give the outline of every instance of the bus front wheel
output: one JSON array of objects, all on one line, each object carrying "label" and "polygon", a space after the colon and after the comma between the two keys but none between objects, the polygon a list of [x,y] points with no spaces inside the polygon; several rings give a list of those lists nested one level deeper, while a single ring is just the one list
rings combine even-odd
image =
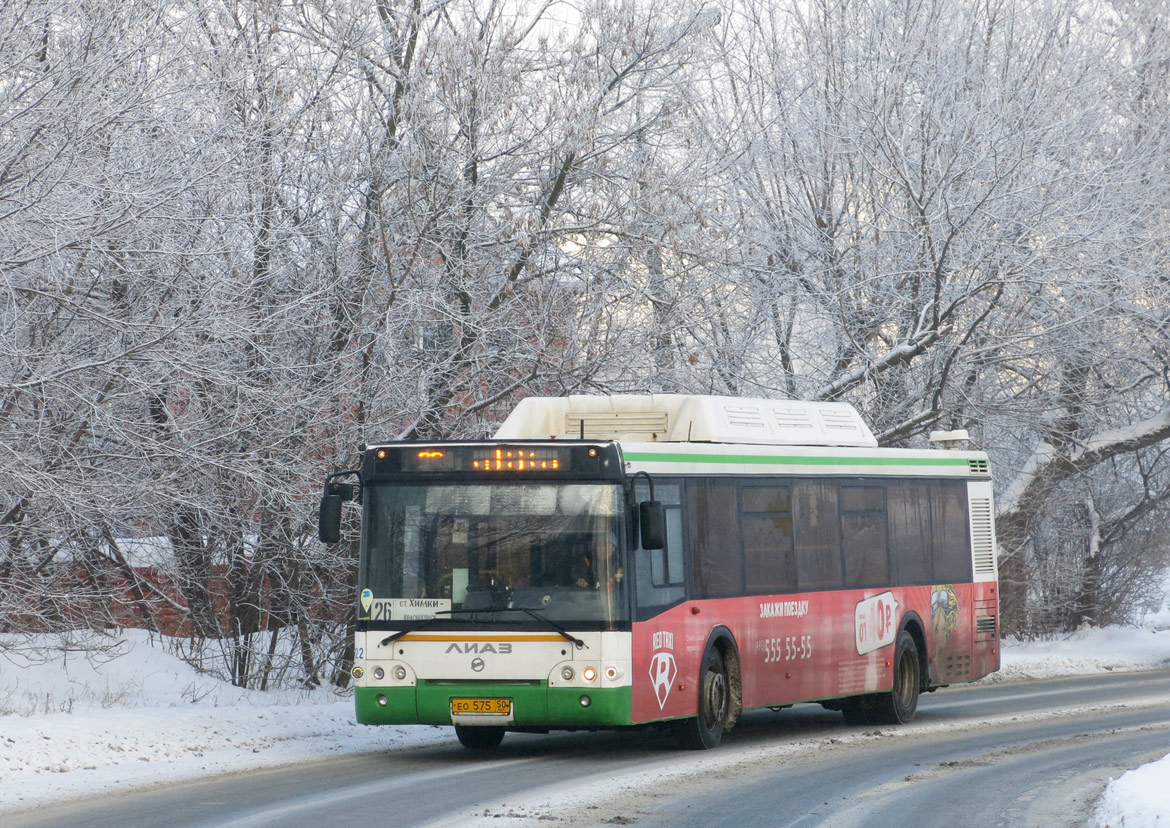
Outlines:
[{"label": "bus front wheel", "polygon": [[474,750],[492,750],[499,746],[504,737],[504,727],[476,727],[455,725],[455,731],[459,742],[466,748]]},{"label": "bus front wheel", "polygon": [[695,750],[712,749],[719,744],[728,721],[731,703],[731,690],[725,663],[718,649],[711,647],[704,656],[700,673],[698,711],[697,717],[683,720],[676,725],[676,737],[682,747]]}]

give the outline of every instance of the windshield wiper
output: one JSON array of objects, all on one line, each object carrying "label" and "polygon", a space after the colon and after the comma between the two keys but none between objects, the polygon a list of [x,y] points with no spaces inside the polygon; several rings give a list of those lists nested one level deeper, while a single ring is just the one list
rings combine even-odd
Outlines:
[{"label": "windshield wiper", "polygon": [[[454,619],[443,618],[439,618],[436,613],[436,617],[429,618],[414,626],[394,633],[380,641],[378,646],[384,646],[393,642],[413,632],[428,628],[433,626],[440,621],[449,621]],[[448,611],[437,611],[440,612],[450,612]]]},{"label": "windshield wiper", "polygon": [[539,616],[535,610],[526,608],[514,608],[536,619],[549,626],[564,638],[575,645],[578,649],[587,648],[587,644],[582,640],[574,636],[558,623],[550,619]]},{"label": "windshield wiper", "polygon": [[464,615],[493,612],[521,612],[539,621],[550,628],[579,649],[589,647],[584,641],[571,634],[568,630],[556,622],[540,615],[532,609],[517,607],[491,607],[480,609],[462,609],[440,610],[436,612],[436,616],[408,629],[401,630],[386,637],[378,645],[385,646],[413,632],[431,627],[440,621],[455,620],[451,618],[440,618],[439,615],[447,616]]},{"label": "windshield wiper", "polygon": [[457,614],[463,615],[490,612],[522,612],[539,621],[552,629],[568,641],[572,643],[579,649],[589,647],[584,641],[574,636],[565,628],[553,620],[540,616],[532,609],[520,607],[492,607],[481,609],[463,609],[441,610],[437,612],[453,616]]}]

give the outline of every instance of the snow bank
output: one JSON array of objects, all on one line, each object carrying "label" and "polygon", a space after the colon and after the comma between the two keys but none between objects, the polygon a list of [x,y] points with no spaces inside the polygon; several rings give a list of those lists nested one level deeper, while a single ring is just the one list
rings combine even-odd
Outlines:
[{"label": "snow bank", "polygon": [[1111,781],[1095,810],[1094,817],[1099,828],[1166,828],[1170,823],[1170,755],[1161,760],[1138,768],[1123,775],[1120,779]]},{"label": "snow bank", "polygon": [[[1170,824],[1170,754],[1161,760],[1135,769],[1110,782],[1093,813],[1097,828],[1167,828]],[[1141,627],[1158,636],[1159,643],[1163,644],[1161,665],[1165,666],[1170,661],[1170,573],[1167,573],[1163,601],[1140,618]]]},{"label": "snow bank", "polygon": [[[355,724],[352,699],[326,690],[263,692],[241,689],[196,671],[182,660],[163,651],[148,633],[128,630],[119,635],[69,639],[0,637],[0,810],[25,808],[42,802],[242,770],[454,739],[452,728],[370,728]],[[97,656],[87,656],[85,647],[95,648]]]},{"label": "snow bank", "polygon": [[1087,629],[1070,634],[1041,640],[1023,642],[1005,641],[1002,648],[1001,669],[983,681],[1002,682],[1119,671],[1130,671],[1170,667],[1170,629],[1109,627],[1101,629]]}]

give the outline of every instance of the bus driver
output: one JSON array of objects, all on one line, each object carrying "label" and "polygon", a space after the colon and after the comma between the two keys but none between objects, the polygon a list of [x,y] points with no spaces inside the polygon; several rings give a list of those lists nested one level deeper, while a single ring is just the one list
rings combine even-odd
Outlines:
[{"label": "bus driver", "polygon": [[593,554],[583,556],[582,562],[585,572],[575,580],[576,586],[584,588],[600,588],[602,577],[606,578],[607,588],[611,590],[622,578],[622,570],[615,568],[614,559],[614,553],[616,549],[616,539],[611,533],[602,537],[598,542]]}]

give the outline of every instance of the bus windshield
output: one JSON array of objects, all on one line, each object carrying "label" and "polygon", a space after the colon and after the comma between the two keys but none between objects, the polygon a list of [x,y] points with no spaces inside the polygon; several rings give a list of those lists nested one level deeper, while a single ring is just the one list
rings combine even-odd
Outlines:
[{"label": "bus windshield", "polygon": [[627,616],[621,538],[621,489],[618,484],[478,483],[468,484],[373,484],[366,486],[363,516],[365,523],[361,553],[359,618],[373,622],[395,622],[448,617],[495,622],[534,615],[557,623],[584,622],[590,626],[605,626]]}]

